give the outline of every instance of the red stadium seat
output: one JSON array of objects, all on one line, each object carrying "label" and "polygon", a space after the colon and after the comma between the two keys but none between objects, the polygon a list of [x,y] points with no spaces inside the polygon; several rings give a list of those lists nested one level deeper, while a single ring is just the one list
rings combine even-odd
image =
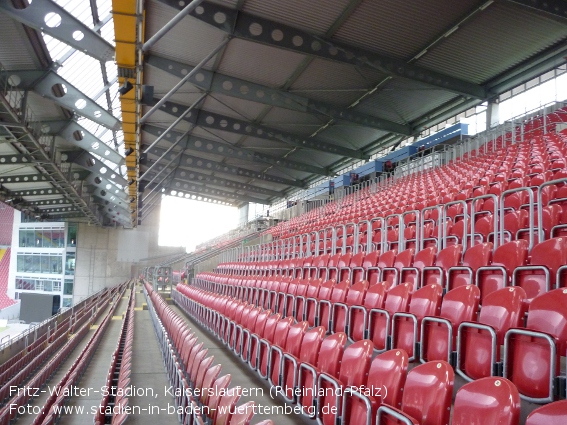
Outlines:
[{"label": "red stadium seat", "polygon": [[561,358],[567,351],[567,289],[556,289],[534,298],[529,307],[526,328],[517,328],[508,330],[505,337],[505,346],[503,375],[515,383],[523,398],[537,403],[553,401],[555,397],[556,378],[561,374]]},{"label": "red stadium seat", "polygon": [[471,380],[500,374],[501,364],[500,348],[504,342],[504,337],[508,329],[519,326],[522,322],[524,316],[526,295],[524,289],[517,287],[510,287],[498,290],[488,295],[484,300],[477,322],[462,322],[458,329],[456,370],[464,379]]},{"label": "red stadium seat", "polygon": [[423,364],[428,361],[443,360],[455,365],[457,335],[460,324],[466,321],[473,321],[476,317],[480,299],[480,290],[475,285],[468,285],[464,286],[460,286],[448,292],[443,298],[440,314],[437,316],[427,316],[422,320],[420,332],[421,336],[420,345],[420,360]]},{"label": "red stadium seat", "polygon": [[435,316],[439,314],[443,290],[441,286],[436,284],[429,284],[413,293],[409,306],[408,312],[395,312],[392,317],[391,332],[391,348],[394,349],[400,348],[406,351],[409,356],[409,361],[414,361],[419,353],[420,328],[422,319],[426,316]]},{"label": "red stadium seat", "polygon": [[524,425],[564,425],[567,421],[567,400],[561,400],[543,406],[536,409],[529,414]]},{"label": "red stadium seat", "polygon": [[514,384],[505,378],[495,377],[488,377],[466,384],[460,388],[456,395],[453,411],[451,425],[465,425],[485,423],[487,424],[510,425],[519,425],[521,403],[519,394]]},{"label": "red stadium seat", "polygon": [[443,361],[422,364],[414,368],[408,373],[403,393],[401,410],[383,405],[378,408],[376,423],[380,425],[399,423],[397,419],[406,418],[406,423],[421,425],[444,425],[449,423],[454,380],[454,375],[452,367]]}]

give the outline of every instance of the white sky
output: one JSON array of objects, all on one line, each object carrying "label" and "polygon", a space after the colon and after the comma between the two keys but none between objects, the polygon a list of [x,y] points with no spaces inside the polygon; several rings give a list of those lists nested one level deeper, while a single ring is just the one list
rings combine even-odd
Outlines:
[{"label": "white sky", "polygon": [[187,248],[187,252],[193,251],[197,245],[238,227],[238,208],[171,196],[166,196],[161,203],[159,239],[157,243],[161,246],[183,246]]}]

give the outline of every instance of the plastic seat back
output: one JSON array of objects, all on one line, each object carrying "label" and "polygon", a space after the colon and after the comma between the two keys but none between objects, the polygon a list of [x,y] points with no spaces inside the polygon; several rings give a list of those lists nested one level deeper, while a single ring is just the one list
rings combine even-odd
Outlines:
[{"label": "plastic seat back", "polygon": [[522,270],[517,272],[515,284],[522,287],[526,292],[528,299],[532,299],[541,294],[555,287],[557,271],[562,266],[567,264],[567,237],[558,237],[541,242],[533,247],[529,266],[543,266],[549,271],[549,279],[546,279],[545,270],[540,269],[528,270]]},{"label": "plastic seat back", "polygon": [[452,421],[451,425],[465,425],[485,423],[488,424],[511,425],[515,425],[519,424],[521,404],[520,396],[517,389],[513,383],[505,378],[497,377],[487,377],[464,385],[457,392],[453,409]]},{"label": "plastic seat back", "polygon": [[390,332],[390,320],[388,315],[391,317],[395,312],[406,312],[410,302],[413,287],[408,283],[404,283],[394,287],[387,292],[383,308],[388,314],[373,314],[372,311],[369,315],[367,327],[369,336],[377,350],[383,350],[387,349],[387,338]]},{"label": "plastic seat back", "polygon": [[498,290],[485,297],[478,319],[478,323],[489,326],[495,333],[496,341],[493,341],[489,331],[476,329],[465,329],[460,337],[461,345],[458,355],[459,359],[459,366],[470,378],[475,379],[491,376],[494,372],[491,357],[493,342],[495,346],[495,361],[500,362],[500,347],[504,341],[504,336],[508,329],[520,326],[524,316],[526,295],[524,290],[519,287],[509,287]]},{"label": "plastic seat back", "polygon": [[524,425],[564,425],[567,421],[567,400],[561,400],[540,407],[532,411],[528,416]]},{"label": "plastic seat back", "polygon": [[[321,342],[317,359],[317,363],[316,367],[319,372],[323,372],[333,377],[337,377],[338,375],[340,365],[347,339],[346,334],[340,332],[327,337]],[[302,392],[298,399],[299,403],[303,406],[312,406],[313,402],[313,395],[317,395],[309,392]],[[302,382],[303,388],[312,388],[316,383],[317,377],[313,376],[312,373],[305,373]]]},{"label": "plastic seat back", "polygon": [[482,304],[486,296],[495,291],[503,288],[507,286],[511,280],[512,273],[516,267],[525,265],[528,253],[528,242],[524,240],[519,240],[506,243],[496,249],[493,255],[493,261],[490,267],[495,266],[502,266],[507,274],[505,279],[503,272],[499,270],[486,270],[480,269],[478,285],[481,290]]},{"label": "plastic seat back", "polygon": [[[295,357],[299,356],[301,346],[304,335],[308,328],[308,323],[305,321],[289,326],[286,333],[285,328],[285,324],[276,329],[276,337],[273,345],[286,352]],[[280,378],[282,357],[279,350],[272,350],[269,357],[271,377],[271,382],[278,385],[280,384],[279,380]],[[289,317],[279,322],[278,326],[285,320],[292,319],[287,323],[292,323],[293,318]]]},{"label": "plastic seat back", "polygon": [[349,335],[350,339],[356,341],[364,339],[364,332],[367,326],[367,320],[365,320],[365,316],[364,309],[367,312],[375,308],[379,309],[383,307],[383,305],[387,291],[388,286],[386,282],[379,282],[372,285],[368,285],[368,289],[366,290],[363,302],[361,307],[355,307],[351,306],[349,314],[350,318]]},{"label": "plastic seat back", "polygon": [[[345,349],[340,364],[340,369],[337,377],[340,384],[347,388],[361,388],[365,383],[373,352],[373,345],[371,341],[367,340],[363,340],[354,343]],[[335,425],[338,418],[337,412],[341,407],[336,405],[336,400],[334,386],[325,380],[321,380],[319,388],[324,395],[321,397],[318,405],[319,413],[319,418],[323,425]],[[338,401],[342,401],[342,396]]]},{"label": "plastic seat back", "polygon": [[232,388],[228,388],[224,393],[220,400],[215,416],[215,425],[228,425],[235,411],[236,404],[240,398],[242,393],[242,388],[239,386],[237,386]]},{"label": "plastic seat back", "polygon": [[458,266],[461,260],[463,245],[457,244],[445,248],[438,253],[435,263],[435,267],[440,267],[442,271],[436,270],[423,270],[423,285],[436,284],[445,287],[445,276],[447,271],[452,267]]},{"label": "plastic seat back", "polygon": [[[331,312],[330,307],[328,303],[323,303],[319,302],[318,307],[318,325],[324,326],[327,330],[329,327],[329,321]],[[331,279],[322,284],[319,290],[318,299],[320,301],[330,301],[334,289],[336,285],[336,281],[333,279]],[[306,318],[311,324],[311,318],[310,316]]]},{"label": "plastic seat back", "polygon": [[454,374],[451,365],[443,361],[431,362],[417,366],[409,372],[407,376],[402,399],[402,411],[406,414],[417,420],[420,425],[435,425],[448,424],[451,411],[451,405],[454,381]]},{"label": "plastic seat back", "polygon": [[435,316],[439,314],[441,303],[443,290],[440,285],[430,284],[414,292],[411,298],[408,311],[409,315],[403,313],[400,315],[394,313],[391,336],[392,336],[392,348],[400,348],[406,351],[411,360],[416,355],[415,351],[416,343],[419,342],[419,331],[422,319],[426,316]]},{"label": "plastic seat back", "polygon": [[[536,297],[530,304],[526,329],[532,332],[539,333],[542,337],[537,337],[532,334],[512,334],[506,336],[507,348],[507,355],[504,366],[505,376],[514,382],[521,394],[532,399],[540,399],[553,398],[552,388],[555,377],[560,374],[561,358],[567,350],[567,289],[556,289]],[[551,337],[551,341],[547,338]]]},{"label": "plastic seat back", "polygon": [[222,367],[220,364],[218,364],[212,367],[211,367],[206,371],[202,382],[201,389],[202,391],[200,395],[200,401],[204,404],[208,404],[207,401],[209,396],[209,392],[208,390],[213,388],[213,384],[217,379],[221,371]]},{"label": "plastic seat back", "polygon": [[254,411],[255,403],[254,401],[251,401],[235,407],[232,415],[230,419],[229,425],[249,425],[254,415]]},{"label": "plastic seat back", "polygon": [[416,288],[419,284],[422,270],[426,267],[431,267],[434,263],[437,250],[436,247],[428,247],[420,251],[415,255],[413,264],[413,268],[418,270],[406,269],[402,269],[400,282],[406,282],[411,284],[412,288]]},{"label": "plastic seat back", "polygon": [[[480,295],[480,291],[476,285],[467,285],[465,286],[460,286],[447,292],[443,299],[440,312],[439,317],[448,321],[452,329],[450,329],[442,323],[433,321],[425,321],[421,337],[422,353],[422,362],[440,360],[448,360],[452,352],[456,351],[456,340],[458,328],[461,323],[465,321],[474,321],[478,310]],[[452,331],[452,339],[450,336],[450,331]]]},{"label": "plastic seat back", "polygon": [[464,256],[462,266],[470,268],[470,272],[463,270],[455,270],[450,272],[449,276],[448,289],[451,290],[458,287],[475,283],[476,271],[481,267],[487,266],[491,262],[492,256],[493,244],[489,242],[479,244],[467,249]]},{"label": "plastic seat back", "polygon": [[393,264],[393,268],[397,270],[387,270],[383,271],[382,280],[389,283],[390,287],[400,282],[398,274],[404,268],[412,266],[415,252],[414,248],[410,248],[398,253]]}]

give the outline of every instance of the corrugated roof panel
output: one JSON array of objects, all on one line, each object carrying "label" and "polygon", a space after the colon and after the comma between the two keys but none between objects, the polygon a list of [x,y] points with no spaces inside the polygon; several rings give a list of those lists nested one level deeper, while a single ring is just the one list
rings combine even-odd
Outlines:
[{"label": "corrugated roof panel", "polygon": [[446,0],[407,0],[403,1],[395,0],[365,0],[335,34],[334,39],[341,42],[391,56],[409,60],[435,39],[450,29],[452,25],[482,3],[477,0],[466,0],[452,1],[449,6]]},{"label": "corrugated roof panel", "polygon": [[243,10],[258,16],[268,19],[275,20],[284,24],[320,35],[324,35],[327,31],[341,15],[350,2],[350,0],[311,0],[307,2],[303,0],[289,0],[285,1],[277,0],[249,0],[244,3]]},{"label": "corrugated roof panel", "polygon": [[358,69],[351,65],[318,58],[314,58],[309,65],[296,80],[291,87],[291,90],[314,89],[366,89],[370,88],[386,77],[386,75],[371,69]]},{"label": "corrugated roof panel", "polygon": [[387,76],[377,71],[366,68],[359,68],[346,64],[315,58],[294,83],[291,87],[290,91],[305,97],[339,106],[345,107],[351,104]]},{"label": "corrugated roof panel", "polygon": [[327,91],[316,91],[318,90],[303,92],[294,92],[297,94],[303,95],[315,101],[322,102],[337,107],[342,108],[346,108],[352,104],[357,100],[363,95],[365,91],[342,91],[339,89],[335,90]]},{"label": "corrugated roof panel", "polygon": [[282,141],[268,140],[256,137],[248,136],[240,143],[240,146],[246,147],[256,151],[261,151],[264,153],[276,156],[283,154],[292,149],[294,147]]},{"label": "corrugated roof panel", "polygon": [[37,61],[27,37],[23,36],[23,29],[20,24],[1,12],[0,14],[0,40],[10,40],[10,42],[0,42],[0,56],[1,60],[0,64],[6,69],[10,70],[33,69],[37,68]]},{"label": "corrugated roof panel", "polygon": [[267,107],[264,104],[228,96],[220,93],[211,93],[205,100],[203,109],[212,112],[239,119],[249,120],[253,120]]},{"label": "corrugated roof panel", "polygon": [[[160,40],[149,50],[152,53],[184,63],[191,64],[197,64],[213,50],[224,38],[226,34],[222,31],[194,18],[187,16],[174,27]],[[179,11],[164,4],[157,1],[149,1],[146,5],[146,21],[145,38],[147,40],[171,20]],[[210,66],[214,63],[215,58],[212,58],[207,65]]]},{"label": "corrugated roof panel", "polygon": [[47,99],[32,91],[28,92],[28,106],[31,110],[35,120],[47,120],[66,119],[62,112],[60,108],[54,106],[53,102]]},{"label": "corrugated roof panel", "polygon": [[362,127],[345,121],[340,121],[334,125],[330,126],[319,134],[321,138],[335,141],[340,141],[341,146],[348,147],[354,149],[359,149],[366,146],[387,133],[382,131],[366,127]]},{"label": "corrugated roof panel", "polygon": [[211,140],[229,144],[234,144],[238,142],[242,136],[238,134],[234,133],[223,132],[222,134],[218,133],[214,130],[205,129],[201,127],[197,127],[192,130],[191,135],[195,137],[200,137]]},{"label": "corrugated roof panel", "polygon": [[241,39],[232,39],[225,50],[221,63],[219,65],[219,72],[242,79],[272,87],[280,87],[285,83],[305,57],[305,55]]},{"label": "corrugated roof panel", "polygon": [[342,156],[324,152],[309,150],[308,149],[302,150],[301,149],[293,152],[287,158],[291,160],[295,160],[309,163],[309,164],[321,167],[326,167],[340,159],[343,158]]},{"label": "corrugated roof panel", "polygon": [[313,126],[315,130],[319,126],[326,124],[327,118],[321,115],[317,116],[309,113],[276,107],[272,107],[270,111],[266,115],[262,121],[262,123],[272,127],[280,124],[285,125],[289,124],[296,125],[306,125]]},{"label": "corrugated roof panel", "polygon": [[[146,66],[144,72],[144,85],[154,86],[154,97],[161,98],[173,88],[180,80],[180,79],[160,69],[150,66]],[[185,83],[170,99],[170,101],[186,105],[190,105],[193,102],[198,99],[202,92],[202,91],[189,83]]]},{"label": "corrugated roof panel", "polygon": [[460,28],[449,37],[419,59],[418,64],[450,75],[477,83],[481,83],[506,70],[555,43],[559,39],[567,37],[567,25],[561,22],[513,5],[507,2],[493,4],[483,13],[469,23]]},{"label": "corrugated roof panel", "polygon": [[459,95],[435,88],[428,85],[407,80],[397,79],[392,79],[374,94],[358,105],[356,110],[371,115],[401,123],[406,123],[414,119],[454,98]]}]

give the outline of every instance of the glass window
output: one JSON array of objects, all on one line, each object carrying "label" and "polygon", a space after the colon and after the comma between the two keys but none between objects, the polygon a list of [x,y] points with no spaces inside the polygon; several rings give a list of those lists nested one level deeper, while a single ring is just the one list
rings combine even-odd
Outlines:
[{"label": "glass window", "polygon": [[41,232],[41,234],[43,242],[43,247],[47,248],[51,248],[53,247],[52,242],[52,233],[51,229],[43,229]]},{"label": "glass window", "polygon": [[74,275],[75,267],[75,253],[71,252],[68,252],[66,256],[65,270],[65,274],[68,275]]},{"label": "glass window", "polygon": [[44,290],[45,291],[53,292],[53,282],[48,280],[44,281],[43,280]]},{"label": "glass window", "polygon": [[43,238],[42,231],[38,229],[37,229],[33,231],[34,233],[34,244],[33,246],[37,248],[42,248],[43,246]]},{"label": "glass window", "polygon": [[61,281],[57,280],[59,281],[53,281],[53,291],[56,292],[60,292],[61,290]]},{"label": "glass window", "polygon": [[72,295],[73,293],[73,283],[74,283],[72,279],[65,279],[64,286],[64,295]]},{"label": "glass window", "polygon": [[62,257],[60,256],[51,255],[50,258],[50,265],[51,273],[54,274],[61,274],[62,270]]},{"label": "glass window", "polygon": [[68,229],[67,246],[71,247],[75,247],[77,242],[77,224],[73,223],[72,223],[68,225]]},{"label": "glass window", "polygon": [[41,272],[44,273],[51,273],[50,270],[50,257],[46,255],[42,255],[41,258]]},{"label": "glass window", "polygon": [[20,229],[19,232],[19,247],[26,247],[26,230],[22,229]]},{"label": "glass window", "polygon": [[57,248],[61,248],[64,247],[64,229],[54,229],[52,232],[52,241],[53,247]]},{"label": "glass window", "polygon": [[62,306],[65,307],[71,307],[72,305],[72,298],[64,297]]},{"label": "glass window", "polygon": [[39,255],[34,255],[30,256],[32,261],[31,262],[32,266],[31,267],[31,272],[38,273],[42,272],[41,271],[41,260]]}]

